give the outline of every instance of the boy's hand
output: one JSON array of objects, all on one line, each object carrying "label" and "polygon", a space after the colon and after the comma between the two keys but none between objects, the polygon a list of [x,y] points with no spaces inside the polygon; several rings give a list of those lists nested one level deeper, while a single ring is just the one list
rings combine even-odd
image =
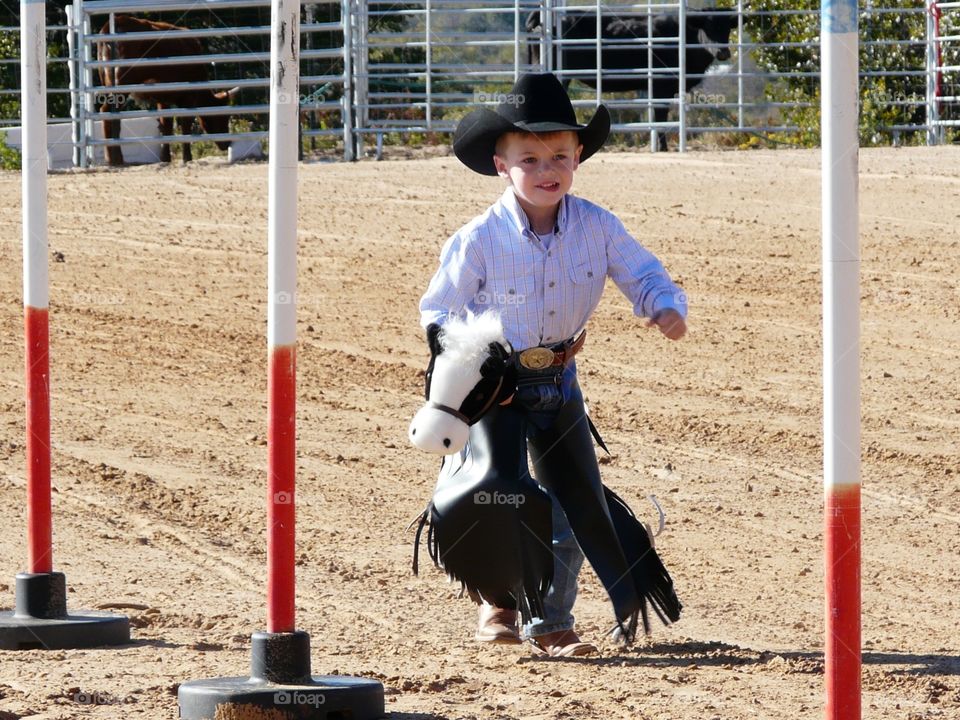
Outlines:
[{"label": "boy's hand", "polygon": [[684,319],[681,314],[672,308],[668,308],[659,312],[652,318],[648,319],[645,327],[657,327],[663,335],[672,340],[678,340],[683,337],[686,332],[686,324]]}]

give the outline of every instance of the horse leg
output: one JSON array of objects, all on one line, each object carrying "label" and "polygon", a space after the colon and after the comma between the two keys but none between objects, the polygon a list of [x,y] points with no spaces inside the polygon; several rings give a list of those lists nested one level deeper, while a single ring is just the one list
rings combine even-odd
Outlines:
[{"label": "horse leg", "polygon": [[[179,117],[177,119],[180,135],[187,135],[191,134],[193,122],[193,117]],[[187,163],[192,161],[192,155],[191,146],[189,142],[184,141],[182,144],[183,156],[183,162]]]},{"label": "horse leg", "polygon": [[[119,139],[121,130],[121,122],[118,120],[111,120],[103,120],[104,139],[108,140]],[[109,166],[122,166],[124,162],[120,145],[106,145],[106,152],[107,162]],[[112,102],[108,100],[101,105],[100,112],[116,112],[120,110],[116,102]]]},{"label": "horse leg", "polygon": [[[162,136],[165,138],[171,135],[173,130],[172,125],[172,119],[168,117],[162,117],[158,119],[158,125]],[[162,141],[160,149],[160,161],[163,163],[171,163],[171,157],[170,144]],[[165,107],[159,102],[157,106],[158,111],[162,111]]]},{"label": "horse leg", "polygon": [[[654,106],[654,118],[656,123],[664,123],[668,120],[669,107],[661,105]],[[667,134],[666,130],[661,130],[657,133],[658,141],[658,152],[667,152],[668,150]]]}]

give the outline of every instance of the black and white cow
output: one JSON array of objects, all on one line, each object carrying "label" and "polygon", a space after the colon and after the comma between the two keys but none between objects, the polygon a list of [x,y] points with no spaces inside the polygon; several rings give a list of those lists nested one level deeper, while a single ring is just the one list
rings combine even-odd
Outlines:
[{"label": "black and white cow", "polygon": [[[652,15],[652,70],[666,71],[653,74],[650,84],[644,71],[625,77],[624,70],[646,71],[648,64],[648,19],[644,17],[603,14],[601,18],[601,36],[605,43],[601,53],[601,91],[614,92],[642,91],[655,100],[671,100],[679,96],[679,40],[656,42],[656,38],[680,38],[680,28],[678,14]],[[731,30],[737,25],[735,12],[706,8],[701,11],[689,10],[686,16],[684,36],[686,44],[685,61],[686,89],[688,93],[701,82],[706,71],[714,61],[726,61],[731,57],[729,42]],[[592,41],[574,45],[554,46],[554,66],[567,70],[590,70],[594,74],[577,76],[576,80],[596,89],[596,43],[597,17],[595,13],[576,12],[563,15],[559,35],[565,40]],[[654,106],[654,120],[659,123],[666,122],[670,103],[661,103]],[[526,26],[529,33],[541,26],[540,12],[536,11],[527,16]],[[539,45],[532,44],[530,59],[532,64],[539,64]],[[661,133],[659,150],[667,150],[665,134]],[[627,43],[617,46],[617,41],[644,41]]]}]

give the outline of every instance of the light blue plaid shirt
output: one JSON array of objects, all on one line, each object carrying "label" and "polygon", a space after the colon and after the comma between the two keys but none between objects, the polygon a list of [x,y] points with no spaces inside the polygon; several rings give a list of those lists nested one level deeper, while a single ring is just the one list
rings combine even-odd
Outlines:
[{"label": "light blue plaid shirt", "polygon": [[492,206],[449,238],[441,251],[440,265],[420,303],[421,324],[442,323],[448,316],[468,310],[477,314],[491,308],[500,311],[507,340],[518,350],[563,341],[581,332],[600,300],[607,275],[611,278],[633,305],[635,315],[648,318],[669,307],[686,316],[686,298],[682,290],[672,282],[660,261],[629,234],[616,215],[574,195],[565,195],[560,205],[554,237],[548,250],[533,233],[511,187]]}]

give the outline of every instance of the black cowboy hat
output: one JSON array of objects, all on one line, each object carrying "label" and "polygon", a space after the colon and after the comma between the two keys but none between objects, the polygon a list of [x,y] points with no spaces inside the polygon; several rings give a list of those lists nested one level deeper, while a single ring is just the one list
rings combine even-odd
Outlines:
[{"label": "black cowboy hat", "polygon": [[498,138],[506,132],[543,132],[576,131],[583,148],[580,158],[581,163],[602,147],[610,131],[610,117],[605,105],[599,105],[593,117],[586,125],[578,124],[572,103],[560,82],[552,73],[521,75],[514,86],[493,111],[483,108],[473,111],[460,120],[454,135],[453,148],[459,160],[472,170],[483,175],[498,175],[493,159]]}]

